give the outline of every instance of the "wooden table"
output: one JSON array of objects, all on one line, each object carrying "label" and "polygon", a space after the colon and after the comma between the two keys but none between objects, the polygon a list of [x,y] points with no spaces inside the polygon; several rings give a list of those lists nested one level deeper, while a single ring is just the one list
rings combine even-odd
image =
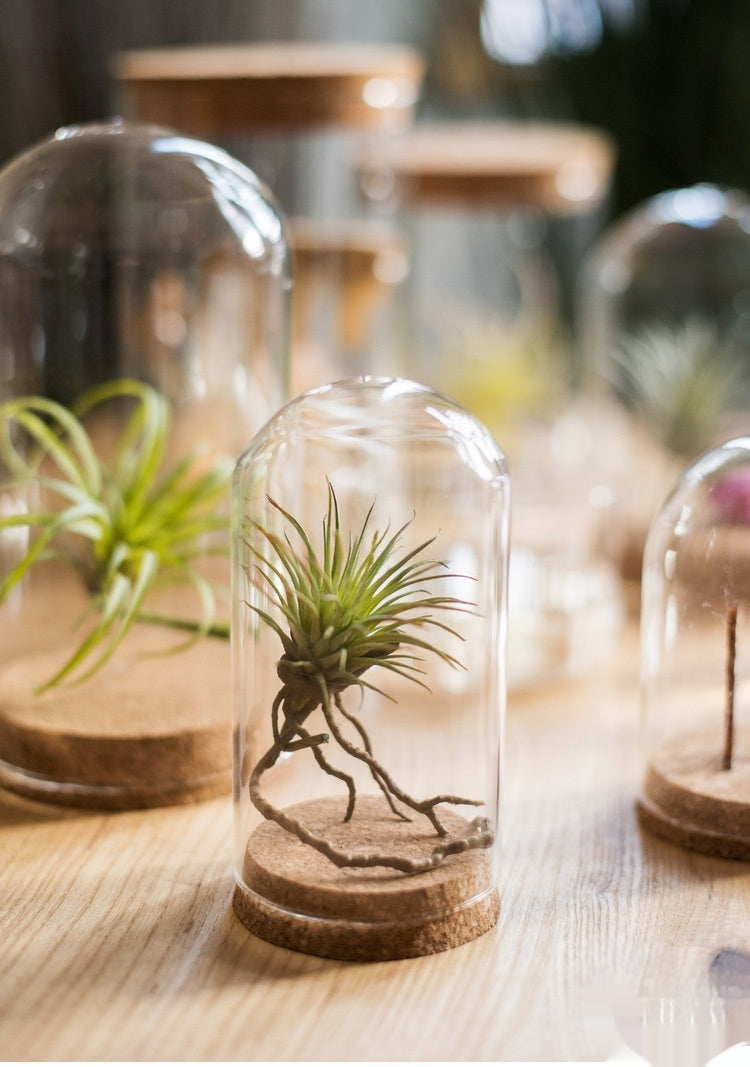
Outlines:
[{"label": "wooden table", "polygon": [[511,697],[507,728],[504,863],[501,924],[481,939],[449,952],[421,959],[379,964],[343,964],[276,949],[253,938],[231,913],[231,806],[228,798],[188,807],[108,815],[46,808],[0,793],[0,1053],[3,1059],[112,1060],[601,1060],[628,1047],[655,1064],[689,1067],[750,1036],[750,866],[687,853],[641,833],[634,817],[637,717],[636,644],[633,632],[626,634],[616,663],[581,682],[570,682]]}]

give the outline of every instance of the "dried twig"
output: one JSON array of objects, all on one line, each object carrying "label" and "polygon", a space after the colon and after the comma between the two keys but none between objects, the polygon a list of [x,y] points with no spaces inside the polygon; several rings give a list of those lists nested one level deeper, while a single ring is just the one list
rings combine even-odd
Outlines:
[{"label": "dried twig", "polygon": [[728,610],[726,628],[727,647],[726,652],[726,692],[724,722],[724,740],[721,765],[723,770],[731,770],[733,761],[734,737],[734,708],[736,684],[735,674],[736,654],[736,634],[738,611],[738,606],[735,602]]}]

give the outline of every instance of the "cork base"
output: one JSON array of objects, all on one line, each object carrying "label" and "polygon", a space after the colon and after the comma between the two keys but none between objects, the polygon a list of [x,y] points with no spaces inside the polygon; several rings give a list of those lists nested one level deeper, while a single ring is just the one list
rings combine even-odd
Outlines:
[{"label": "cork base", "polygon": [[684,848],[726,858],[750,860],[750,758],[738,751],[730,771],[721,770],[720,740],[713,731],[699,731],[674,739],[659,749],[648,766],[637,808],[642,826]]},{"label": "cork base", "polygon": [[[273,822],[263,822],[249,837],[244,866],[244,884],[236,885],[233,902],[236,915],[253,934],[270,943],[309,954],[343,960],[372,961],[408,958],[441,952],[477,938],[497,924],[500,908],[499,895],[492,882],[488,852],[473,849],[450,857],[436,869],[409,876],[385,867],[340,868]],[[420,817],[409,823],[396,819],[381,796],[359,797],[354,817],[348,824],[342,821],[346,802],[340,798],[327,798],[298,805],[288,811],[315,833],[328,838],[336,848],[350,852],[381,851],[419,859],[430,854],[438,841],[430,822]],[[470,822],[451,810],[440,811],[450,837],[467,835]]]},{"label": "cork base", "polygon": [[78,685],[61,685],[34,697],[33,686],[60,666],[61,653],[45,651],[16,657],[0,669],[0,785],[36,800],[77,807],[117,810],[186,803],[229,792],[231,787],[230,670],[226,642],[204,641],[185,652],[144,657],[117,657],[90,679]]}]

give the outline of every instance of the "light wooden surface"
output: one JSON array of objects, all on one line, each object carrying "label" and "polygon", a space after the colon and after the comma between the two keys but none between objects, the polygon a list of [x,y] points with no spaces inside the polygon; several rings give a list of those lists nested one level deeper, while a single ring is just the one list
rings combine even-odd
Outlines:
[{"label": "light wooden surface", "polygon": [[511,698],[507,733],[502,914],[497,928],[471,944],[431,957],[390,963],[345,964],[299,955],[255,940],[231,913],[231,806],[228,797],[185,808],[106,814],[57,810],[0,793],[0,1052],[4,1059],[109,1060],[462,1060],[531,1061],[602,1060],[627,1046],[654,1064],[689,1067],[750,1036],[750,865],[691,854],[641,833],[635,819],[636,647],[633,633],[626,635],[617,662],[583,683],[568,683]]}]

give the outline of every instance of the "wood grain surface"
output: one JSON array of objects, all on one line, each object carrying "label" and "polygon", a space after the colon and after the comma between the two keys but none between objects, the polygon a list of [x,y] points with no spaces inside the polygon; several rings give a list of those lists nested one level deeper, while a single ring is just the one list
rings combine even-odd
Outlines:
[{"label": "wood grain surface", "polygon": [[750,865],[689,853],[640,831],[635,815],[637,702],[635,638],[628,634],[616,662],[586,681],[566,683],[511,698],[507,733],[502,910],[498,927],[477,940],[439,955],[382,964],[341,963],[297,954],[256,940],[232,914],[231,805],[228,797],[188,807],[104,814],[56,809],[0,793],[0,1052],[5,1060],[460,1060],[531,1061],[602,1060],[628,1048],[655,1065],[696,1066],[730,1045],[750,1038]]}]

